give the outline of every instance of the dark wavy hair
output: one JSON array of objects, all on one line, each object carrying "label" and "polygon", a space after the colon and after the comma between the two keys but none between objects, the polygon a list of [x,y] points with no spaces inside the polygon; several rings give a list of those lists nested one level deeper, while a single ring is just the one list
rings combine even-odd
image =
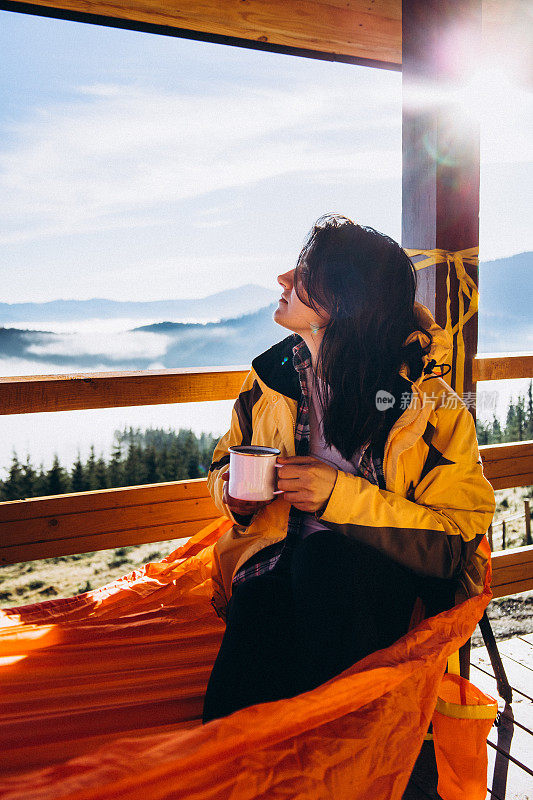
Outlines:
[{"label": "dark wavy hair", "polygon": [[[298,259],[294,278],[296,291],[301,301],[318,313],[323,309],[329,316],[318,353],[317,372],[324,383],[318,382],[319,398],[323,413],[325,438],[327,443],[336,447],[345,459],[350,459],[361,444],[377,441],[383,431],[386,415],[376,407],[376,391],[381,390],[392,392],[401,364],[408,363],[411,380],[416,380],[423,371],[423,355],[429,350],[432,335],[418,325],[414,312],[416,284],[416,271],[411,260],[396,241],[370,227],[360,225],[343,216],[328,214],[318,219],[309,234]],[[428,336],[425,348],[417,341],[404,346],[405,339],[416,329]]]}]

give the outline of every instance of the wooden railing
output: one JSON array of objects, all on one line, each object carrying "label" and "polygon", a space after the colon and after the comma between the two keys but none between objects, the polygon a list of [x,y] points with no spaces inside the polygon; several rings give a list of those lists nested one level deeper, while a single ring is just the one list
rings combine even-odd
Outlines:
[{"label": "wooden railing", "polygon": [[526,352],[515,354],[485,354],[482,356],[476,356],[473,361],[473,380],[476,382],[494,380],[503,380],[523,378],[533,378],[533,353]]},{"label": "wooden railing", "polygon": [[214,368],[190,368],[127,372],[83,373],[60,375],[9,377],[0,377],[0,414],[15,414],[149,405],[234,399],[237,395],[249,368],[239,366]]},{"label": "wooden railing", "polygon": [[0,504],[0,564],[4,564],[140,544],[190,536],[220,515],[208,493],[206,479],[191,480],[93,491],[11,501]]},{"label": "wooden railing", "polygon": [[529,485],[533,483],[533,440],[524,442],[493,445],[484,445],[479,448],[482,457],[485,475],[491,483],[495,490]]},{"label": "wooden railing", "polygon": [[497,552],[492,555],[493,576],[491,586],[495,598],[533,589],[533,545],[506,550],[502,552]]},{"label": "wooden railing", "polygon": [[[13,377],[0,377],[0,414],[13,414],[74,410],[230,399],[235,398],[249,368],[245,366],[209,368],[189,368],[126,372],[82,373],[59,375],[44,375]],[[515,355],[491,355],[475,358],[473,365],[474,381],[483,381],[533,377],[533,352]]]},{"label": "wooden railing", "polygon": [[[0,503],[0,564],[4,564],[158,541],[188,536],[219,515],[208,493],[205,479],[199,479],[12,501]],[[0,378],[0,407],[3,414],[14,414],[231,399],[236,396],[247,372],[247,367],[215,368]],[[480,447],[486,475],[495,489],[533,484],[533,441]],[[493,555],[495,596],[500,596],[533,588],[533,545]],[[533,354],[516,356],[492,356],[474,359],[474,373],[476,380],[529,377],[533,374]]]}]

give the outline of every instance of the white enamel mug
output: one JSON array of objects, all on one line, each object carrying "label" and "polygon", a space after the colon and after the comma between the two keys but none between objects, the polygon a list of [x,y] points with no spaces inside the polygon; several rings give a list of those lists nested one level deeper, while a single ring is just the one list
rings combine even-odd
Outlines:
[{"label": "white enamel mug", "polygon": [[229,448],[230,458],[229,483],[228,490],[230,496],[239,500],[262,502],[272,500],[275,494],[280,493],[275,490],[276,480],[276,458],[281,454],[279,449],[268,447],[253,445],[249,446],[233,446]]}]

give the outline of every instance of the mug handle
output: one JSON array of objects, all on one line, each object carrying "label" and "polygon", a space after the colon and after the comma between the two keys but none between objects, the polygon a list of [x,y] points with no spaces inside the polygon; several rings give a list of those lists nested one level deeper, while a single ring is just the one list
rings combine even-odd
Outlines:
[{"label": "mug handle", "polygon": [[[282,490],[276,490],[273,492],[273,496],[274,495],[284,494],[284,491]],[[275,468],[282,468],[284,465],[276,463],[274,464]]]}]

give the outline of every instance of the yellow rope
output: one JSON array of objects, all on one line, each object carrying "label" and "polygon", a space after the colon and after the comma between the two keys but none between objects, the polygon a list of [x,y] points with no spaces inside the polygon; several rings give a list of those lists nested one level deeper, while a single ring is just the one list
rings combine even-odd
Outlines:
[{"label": "yellow rope", "polygon": [[[452,252],[440,249],[424,250],[405,249],[405,251],[412,259],[422,256],[423,258],[415,263],[416,271],[442,263],[447,263],[447,272],[446,285],[447,289],[446,312],[446,330],[452,338],[457,333],[455,384],[455,391],[461,396],[463,392],[464,381],[465,347],[464,343],[463,330],[465,323],[474,316],[478,309],[479,295],[477,286],[466,270],[464,264],[478,265],[478,247],[473,247],[460,251]],[[451,312],[450,274],[453,266],[459,283],[458,308],[458,322],[452,326]],[[465,312],[465,297],[468,301],[468,306]]]}]

